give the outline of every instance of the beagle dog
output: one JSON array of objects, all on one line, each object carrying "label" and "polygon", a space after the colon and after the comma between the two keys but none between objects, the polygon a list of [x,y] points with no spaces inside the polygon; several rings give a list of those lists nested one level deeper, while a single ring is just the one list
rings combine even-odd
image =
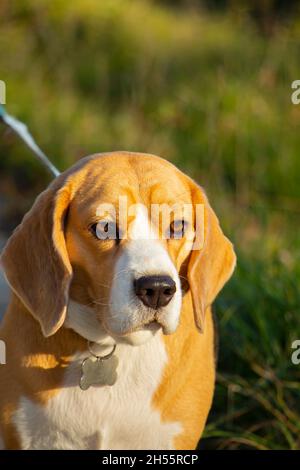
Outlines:
[{"label": "beagle dog", "polygon": [[[222,232],[218,220],[201,188],[169,162],[153,155],[124,152],[114,152],[87,157],[56,178],[38,198],[8,241],[2,253],[1,262],[12,293],[11,301],[1,326],[0,337],[6,344],[7,365],[0,365],[0,438],[2,449],[195,449],[204,428],[213,397],[215,379],[214,334],[211,304],[234,270],[236,259],[232,245]],[[160,221],[161,205],[192,208],[179,217],[169,210],[168,237]],[[150,209],[159,207],[158,218],[150,217]],[[197,232],[201,232],[196,244]]]}]

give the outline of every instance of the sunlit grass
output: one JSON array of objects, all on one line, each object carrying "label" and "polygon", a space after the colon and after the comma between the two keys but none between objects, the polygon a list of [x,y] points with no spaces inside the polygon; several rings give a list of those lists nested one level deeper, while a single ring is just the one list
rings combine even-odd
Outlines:
[{"label": "sunlit grass", "polygon": [[293,351],[291,347],[293,341],[298,338],[300,329],[300,319],[299,315],[300,295],[298,287],[299,268],[289,269],[284,259],[280,261],[280,252],[267,258],[267,262],[255,259],[255,255],[245,258],[240,252],[238,269],[235,277],[219,299],[215,308],[220,319],[220,348],[218,382],[214,406],[210,420],[205,432],[206,438],[214,438],[212,442],[208,440],[206,445],[224,448],[251,447],[255,448],[278,449],[283,448],[300,449],[300,367],[292,364],[291,357]]}]

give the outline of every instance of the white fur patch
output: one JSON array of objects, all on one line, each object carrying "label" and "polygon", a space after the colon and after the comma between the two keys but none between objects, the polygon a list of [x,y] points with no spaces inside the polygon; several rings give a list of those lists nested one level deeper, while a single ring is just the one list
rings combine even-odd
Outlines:
[{"label": "white fur patch", "polygon": [[[157,333],[157,329],[148,327],[142,329],[128,334],[124,336],[113,336],[108,334],[104,329],[97,318],[97,314],[95,309],[82,305],[74,301],[70,300],[68,306],[67,315],[64,324],[65,327],[73,330],[79,334],[79,335],[93,343],[97,343],[99,346],[98,351],[104,354],[106,353],[107,347],[111,347],[115,344],[129,344],[135,346],[143,344],[151,339]],[[94,346],[93,350],[97,351]]]},{"label": "white fur patch", "polygon": [[109,336],[107,334],[97,319],[97,315],[95,309],[82,305],[70,299],[68,306],[66,318],[64,323],[64,327],[72,329],[81,336],[91,342],[99,343],[107,345],[115,345],[115,340]]},{"label": "white fur patch", "polygon": [[[169,334],[174,332],[178,325],[181,307],[182,296],[179,275],[166,250],[158,240],[152,239],[152,230],[145,214],[143,210],[137,210],[137,215],[130,230],[130,239],[123,248],[123,252],[115,266],[115,270],[110,297],[110,313],[105,320],[105,325],[110,332],[118,335],[128,331],[131,331],[152,321],[156,318],[162,325],[165,333]],[[173,279],[176,285],[176,290],[175,294],[167,306],[162,308],[157,312],[145,306],[135,294],[133,288],[134,280],[146,275],[168,275]]]},{"label": "white fur patch", "polygon": [[138,347],[121,344],[117,347],[116,353],[119,359],[118,371],[118,381],[112,386],[92,387],[86,391],[82,391],[79,387],[81,361],[87,354],[76,357],[68,369],[61,391],[48,402],[47,406],[42,406],[23,397],[14,416],[14,421],[21,439],[22,449],[170,449],[174,448],[174,438],[181,430],[181,425],[177,423],[163,423],[159,413],[151,404],[153,396],[161,380],[167,358],[160,331],[150,341]]}]

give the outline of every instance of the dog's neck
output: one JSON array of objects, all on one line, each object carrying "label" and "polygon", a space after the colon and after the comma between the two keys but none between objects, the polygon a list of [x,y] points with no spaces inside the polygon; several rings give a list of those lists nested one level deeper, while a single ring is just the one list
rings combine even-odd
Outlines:
[{"label": "dog's neck", "polygon": [[88,341],[97,345],[99,350],[100,349],[106,350],[108,347],[112,347],[116,342],[101,326],[97,318],[95,311],[91,308],[71,300],[70,299],[68,306],[67,315],[64,323],[64,327],[71,329]]}]

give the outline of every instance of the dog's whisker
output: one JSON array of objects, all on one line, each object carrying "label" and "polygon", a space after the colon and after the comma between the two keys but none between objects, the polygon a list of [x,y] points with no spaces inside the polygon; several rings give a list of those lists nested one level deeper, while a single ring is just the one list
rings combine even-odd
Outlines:
[{"label": "dog's whisker", "polygon": [[99,287],[104,287],[108,289],[112,286],[108,285],[102,283],[96,282],[96,285]]},{"label": "dog's whisker", "polygon": [[127,274],[131,272],[128,270],[124,270],[126,269],[122,270],[121,270],[116,273],[113,277],[113,281],[114,280],[122,274]]},{"label": "dog's whisker", "polygon": [[94,300],[91,302],[97,305],[107,306],[111,306],[111,303],[109,302],[103,302],[100,300]]}]

